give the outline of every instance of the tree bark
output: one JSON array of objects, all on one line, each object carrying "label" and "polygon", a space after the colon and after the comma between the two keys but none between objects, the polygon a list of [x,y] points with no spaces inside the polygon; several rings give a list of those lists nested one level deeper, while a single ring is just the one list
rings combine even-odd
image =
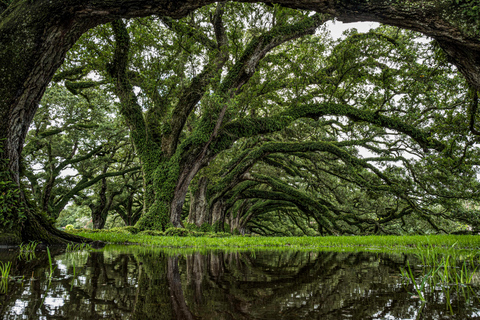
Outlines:
[{"label": "tree bark", "polygon": [[18,172],[20,155],[22,150],[25,137],[38,105],[46,87],[62,63],[67,52],[83,33],[97,25],[106,23],[122,17],[129,18],[155,14],[166,15],[176,18],[184,16],[193,10],[214,1],[179,1],[173,4],[169,1],[162,0],[138,1],[100,1],[88,2],[76,0],[66,2],[58,0],[54,1],[38,0],[14,2],[0,14],[0,39],[1,43],[0,56],[0,113],[1,117],[0,126],[0,138],[5,139],[3,143],[5,153],[3,157],[10,160],[8,166],[12,173],[13,181],[18,184],[19,180]]},{"label": "tree bark", "polygon": [[207,191],[209,180],[207,177],[202,176],[198,181],[196,190],[193,192],[190,207],[188,221],[189,223],[197,225],[199,227],[205,223],[209,223],[208,214],[209,210],[208,209],[208,203],[206,198],[207,196]]},{"label": "tree bark", "polygon": [[224,199],[223,198],[222,198],[217,199],[213,204],[211,210],[212,211],[211,216],[212,222],[212,226],[214,226],[214,231],[221,231],[221,232],[225,231],[224,225],[225,221],[226,209],[226,204]]}]

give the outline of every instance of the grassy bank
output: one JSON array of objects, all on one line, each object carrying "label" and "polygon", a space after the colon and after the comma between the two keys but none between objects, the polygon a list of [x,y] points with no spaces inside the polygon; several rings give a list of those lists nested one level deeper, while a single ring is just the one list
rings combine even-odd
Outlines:
[{"label": "grassy bank", "polygon": [[330,248],[355,248],[365,250],[391,250],[414,251],[425,248],[452,249],[450,248],[480,250],[480,236],[464,235],[397,236],[351,236],[329,237],[252,237],[236,236],[214,237],[202,236],[204,237],[156,236],[144,234],[133,234],[126,232],[115,232],[107,231],[93,232],[78,231],[74,233],[88,238],[117,244],[132,243],[150,246],[170,248],[208,248],[212,249],[257,248],[277,248],[306,249],[310,250]]}]

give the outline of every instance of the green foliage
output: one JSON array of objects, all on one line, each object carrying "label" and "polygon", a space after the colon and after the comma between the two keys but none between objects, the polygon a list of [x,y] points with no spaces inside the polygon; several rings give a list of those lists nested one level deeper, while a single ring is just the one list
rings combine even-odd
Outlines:
[{"label": "green foliage", "polygon": [[10,180],[8,172],[2,172],[0,175],[0,227],[5,229],[10,230],[22,223],[26,218],[23,212],[21,205],[18,186]]},{"label": "green foliage", "polygon": [[110,232],[128,233],[132,234],[136,234],[141,231],[140,230],[140,229],[134,226],[126,226],[124,227],[118,227],[110,229]]},{"label": "green foliage", "polygon": [[[229,93],[237,90],[252,76],[262,57],[280,44],[313,32],[321,23],[319,14],[311,17],[306,13],[287,9],[272,9],[264,5],[218,4],[200,9],[194,15],[178,22],[168,18],[146,18],[131,21],[128,25],[120,21],[113,22],[111,29],[103,26],[93,30],[78,43],[67,58],[67,66],[72,60],[71,67],[77,67],[79,56],[84,61],[83,65],[96,70],[103,82],[112,83],[112,87],[107,87],[121,100],[118,109],[130,131],[137,154],[142,162],[146,192],[144,200],[146,211],[136,224],[143,230],[153,229],[164,230],[171,226],[169,217],[181,215],[181,211],[171,214],[172,202],[179,183],[188,184],[193,175],[187,170],[199,170],[198,162],[205,162],[220,151],[231,146],[232,142],[216,145],[206,158],[205,150],[209,149],[219,121],[228,121],[238,107],[236,97]],[[92,82],[80,74],[78,85],[69,80],[67,87],[73,92],[79,93],[91,87]],[[113,35],[116,41],[113,51],[109,39]],[[228,75],[221,81],[221,74],[225,66]],[[188,174],[189,178],[180,183],[181,174]],[[229,109],[226,115],[222,109],[226,103]],[[235,57],[230,61],[226,58],[231,53]],[[144,59],[148,50],[150,58]],[[135,85],[139,92],[132,92]],[[273,20],[265,25],[265,19]],[[171,221],[177,226],[180,221]]]},{"label": "green foliage", "polygon": [[55,269],[56,271],[56,266],[53,266],[53,260],[51,256],[49,248],[48,247],[46,248],[47,252],[48,259],[49,265],[49,270],[47,276],[49,280],[49,284],[52,279]]},{"label": "green foliage", "polygon": [[88,207],[84,206],[78,206],[74,204],[70,206],[63,210],[60,214],[56,221],[56,226],[62,228],[60,227],[65,227],[66,230],[69,224],[74,228],[78,229],[79,228],[83,228],[89,225],[91,218],[90,211]]},{"label": "green foliage", "polygon": [[388,252],[395,250],[405,253],[418,252],[427,248],[433,243],[435,243],[434,251],[441,252],[449,251],[454,244],[459,255],[475,252],[480,248],[480,238],[476,236],[461,236],[443,235],[421,236],[338,236],[316,237],[263,237],[254,235],[248,236],[233,236],[227,233],[221,233],[219,238],[215,238],[212,234],[205,236],[182,237],[164,236],[155,236],[124,234],[115,233],[104,230],[94,232],[83,230],[77,234],[91,239],[120,244],[127,242],[150,246],[180,248],[190,247],[195,248],[225,249],[232,248],[238,249],[267,248],[277,248],[283,250],[303,250],[307,251],[332,249],[336,251],[341,250]]},{"label": "green foliage", "polygon": [[200,231],[200,228],[194,224],[189,223],[184,221],[183,224],[186,230],[195,231]]},{"label": "green foliage", "polygon": [[144,230],[139,232],[138,235],[142,235],[157,236],[165,236],[165,232],[156,230]]},{"label": "green foliage", "polygon": [[[138,230],[155,230],[185,236],[192,232],[232,231],[236,234],[252,232],[264,235],[290,235],[448,233],[468,228],[478,230],[478,211],[467,207],[463,200],[468,199],[476,206],[479,201],[476,160],[480,154],[475,138],[468,130],[469,119],[461,106],[470,102],[464,81],[453,67],[440,58],[437,47],[421,41],[418,33],[383,26],[366,33],[348,32],[336,42],[324,32],[313,33],[327,17],[288,9],[275,5],[226,3],[208,6],[179,21],[157,17],[120,21],[91,30],[73,48],[41,104],[39,116],[34,121],[25,155],[27,166],[24,182],[28,181],[33,197],[49,213],[72,199],[95,216],[104,218],[113,212],[129,225],[136,223]],[[220,220],[203,226],[186,225],[187,231],[177,231],[186,214],[185,197],[189,184],[202,168],[212,183],[208,195],[209,207],[222,202]],[[142,172],[126,176],[122,172],[136,162],[141,162]],[[455,1],[462,10],[477,10],[474,0]],[[79,174],[75,177],[62,178],[61,167],[72,166]],[[134,142],[136,159],[127,144],[128,138]],[[39,164],[45,169],[40,175],[31,169]],[[67,216],[75,214],[73,206],[64,210]],[[104,174],[118,172],[115,178]],[[474,16],[461,10],[459,15]],[[61,216],[63,226],[67,219]]]},{"label": "green foliage", "polygon": [[202,235],[209,238],[225,238],[230,237],[233,235],[227,232],[207,232]]},{"label": "green foliage", "polygon": [[[56,83],[51,84],[45,94],[26,139],[26,145],[23,151],[23,183],[28,187],[30,199],[40,208],[54,218],[61,216],[57,225],[73,224],[77,227],[84,227],[90,220],[95,221],[97,228],[103,227],[109,212],[118,210],[122,213],[121,217],[129,221],[137,210],[138,204],[128,205],[141,193],[137,187],[141,181],[132,148],[125,131],[117,120],[111,116],[114,108],[112,97],[106,94],[101,83],[91,81],[87,83],[75,83],[75,92],[71,91],[73,84],[64,87]],[[83,214],[91,216],[87,221],[73,220],[70,215],[80,214],[69,209],[62,215],[62,211],[74,199],[74,206],[83,206]],[[71,70],[63,70],[58,73],[55,80],[60,82],[71,76],[82,77],[86,71],[74,66]]]},{"label": "green foliage", "polygon": [[164,232],[165,236],[187,237],[190,236],[198,236],[200,235],[198,232],[182,228],[175,228],[171,227],[173,228],[169,228]]},{"label": "green foliage", "polygon": [[30,261],[36,258],[35,252],[36,248],[39,243],[35,241],[31,241],[27,244],[21,243],[19,246],[19,252],[18,259],[28,261]]},{"label": "green foliage", "polygon": [[420,300],[425,301],[427,296],[436,295],[439,288],[446,298],[446,305],[451,311],[451,297],[457,295],[464,296],[467,300],[476,294],[465,288],[472,284],[475,275],[478,269],[479,254],[474,252],[466,253],[459,253],[454,244],[446,252],[440,252],[435,249],[435,245],[431,244],[418,251],[416,255],[421,264],[414,267],[407,261],[406,268],[401,268],[400,271],[404,280],[412,284]]},{"label": "green foliage", "polygon": [[90,245],[86,243],[76,243],[78,244],[72,243],[68,243],[66,248],[65,251],[68,252],[72,252],[84,250],[90,250],[92,249],[91,245]]},{"label": "green foliage", "polygon": [[214,226],[210,225],[212,224],[206,223],[204,223],[200,226],[200,230],[199,231],[207,233],[213,233],[214,231]]},{"label": "green foliage", "polygon": [[461,14],[470,19],[478,24],[480,20],[480,1],[478,0],[455,0],[455,3],[459,6],[460,10],[459,10]]},{"label": "green foliage", "polygon": [[[250,112],[264,112],[268,117],[246,117],[226,124],[229,136],[252,136],[257,128],[266,134],[260,139],[253,137],[237,143],[231,152],[219,155],[212,166],[217,169],[207,171],[212,184],[210,191],[211,203],[221,198],[228,200],[227,220],[240,222],[245,229],[264,235],[365,234],[379,233],[394,234],[453,232],[466,227],[477,230],[478,211],[474,209],[478,204],[477,161],[479,150],[467,125],[468,117],[458,104],[470,103],[464,81],[450,65],[431,56],[432,46],[415,40],[419,35],[384,26],[363,34],[352,30],[334,44],[324,42],[331,52],[315,46],[320,40],[302,43],[292,55],[280,53],[266,60],[268,81],[262,79],[262,98],[255,99],[255,86],[244,88],[244,92],[252,92]],[[467,206],[463,199],[472,199],[474,206]]]}]

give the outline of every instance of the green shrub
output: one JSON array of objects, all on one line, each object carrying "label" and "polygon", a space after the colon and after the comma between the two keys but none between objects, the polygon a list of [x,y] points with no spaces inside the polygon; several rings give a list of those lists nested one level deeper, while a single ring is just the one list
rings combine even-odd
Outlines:
[{"label": "green shrub", "polygon": [[208,233],[208,232],[212,232],[214,231],[214,227],[210,224],[209,223],[205,223],[201,225],[200,230],[200,231]]},{"label": "green shrub", "polygon": [[209,223],[205,223],[200,226],[200,227],[195,224],[184,222],[185,229],[192,231],[199,232],[207,233],[210,232],[214,232],[214,226],[210,225]]},{"label": "green shrub", "polygon": [[210,238],[223,238],[233,236],[229,233],[225,232],[218,232],[216,233],[212,232],[208,232],[210,233],[205,233],[204,236],[206,236]]},{"label": "green shrub", "polygon": [[185,229],[192,231],[201,231],[199,227],[195,224],[191,224],[191,223],[184,222]]},{"label": "green shrub", "polygon": [[203,232],[199,232],[182,228],[177,228],[171,227],[173,228],[169,228],[165,231],[165,235],[168,236],[189,237],[187,236],[198,237],[204,235],[204,233]]},{"label": "green shrub", "polygon": [[132,234],[136,234],[140,232],[140,229],[134,226],[125,226],[123,227],[116,227],[109,230],[111,232]]},{"label": "green shrub", "polygon": [[165,231],[165,235],[168,236],[176,236],[185,237],[190,235],[191,231],[186,229],[181,228],[177,228],[171,227],[173,228],[169,228]]},{"label": "green shrub", "polygon": [[[217,222],[213,225],[212,226],[212,231],[219,232],[221,232],[220,223],[221,222]],[[224,223],[224,228],[225,232],[229,232],[231,229],[229,224],[228,223]]]},{"label": "green shrub", "polygon": [[159,236],[165,236],[165,233],[161,231],[153,230],[144,230],[146,231],[142,231],[138,233],[138,235],[142,235]]}]

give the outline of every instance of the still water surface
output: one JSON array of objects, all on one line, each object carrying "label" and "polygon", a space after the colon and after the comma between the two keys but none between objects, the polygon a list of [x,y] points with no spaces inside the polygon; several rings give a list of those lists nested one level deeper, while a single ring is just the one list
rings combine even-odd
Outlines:
[{"label": "still water surface", "polygon": [[12,261],[11,274],[17,281],[10,281],[7,294],[0,294],[0,319],[246,319],[480,319],[480,301],[474,294],[480,295],[480,287],[468,286],[468,296],[455,292],[450,295],[451,307],[447,306],[445,293],[438,289],[428,296],[425,304],[415,296],[412,284],[405,284],[400,275],[400,269],[409,259],[411,266],[415,264],[414,258],[401,254],[325,252],[272,251],[183,253],[179,251],[165,251],[134,247],[108,246],[101,251],[92,252],[84,251],[69,253],[52,251],[53,261],[51,270],[47,255],[36,253],[37,258],[30,261],[17,258],[18,254],[13,251],[0,251],[0,261]]}]

